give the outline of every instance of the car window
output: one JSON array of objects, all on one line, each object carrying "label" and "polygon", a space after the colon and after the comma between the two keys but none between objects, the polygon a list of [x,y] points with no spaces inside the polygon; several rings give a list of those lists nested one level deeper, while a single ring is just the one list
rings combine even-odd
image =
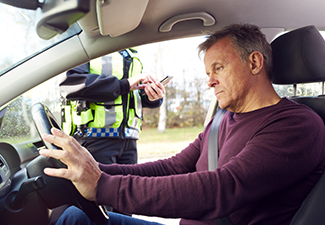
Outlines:
[{"label": "car window", "polygon": [[58,79],[59,78],[55,77],[35,87],[22,95],[18,97],[8,105],[0,127],[0,142],[6,142],[11,144],[25,142],[35,139],[39,139],[39,136],[33,122],[30,111],[31,108],[35,103],[40,102],[44,103],[50,110],[58,121],[60,124],[60,109],[61,105],[60,100],[60,96],[58,86]]},{"label": "car window", "polygon": [[[177,115],[181,112],[185,115],[179,117],[178,122],[194,124],[199,123],[198,116],[203,117],[203,122],[211,98],[213,94],[212,90],[208,88],[207,83],[208,76],[206,76],[203,64],[197,53],[197,45],[202,42],[202,38],[198,37],[196,38],[189,38],[139,46],[139,56],[144,67],[144,73],[154,74],[158,78],[166,75],[170,75],[174,76],[171,82],[167,84],[166,88],[167,110]],[[59,78],[55,77],[41,84],[20,96],[8,105],[0,130],[0,141],[11,143],[16,143],[39,138],[30,115],[30,108],[37,102],[43,102],[50,110],[61,125],[61,110],[60,95],[58,87]],[[150,115],[145,115],[145,122],[150,122]],[[189,120],[194,117],[198,122]],[[200,101],[200,105],[193,104]],[[199,115],[195,115],[189,112],[194,112]]]},{"label": "car window", "polygon": [[[302,84],[298,84],[297,86],[296,93],[297,96],[315,96],[322,95],[322,83],[320,82],[317,83]],[[274,85],[274,87],[277,92],[280,96],[280,97],[289,96],[294,96],[294,89],[293,85]]]},{"label": "car window", "polygon": [[[188,38],[180,40],[167,41],[158,43],[139,46],[139,56],[144,68],[143,72],[153,74],[158,78],[167,75],[171,75],[174,77],[171,82],[167,84],[166,89],[168,99],[167,104],[168,111],[178,114],[180,111],[184,112],[197,112],[203,119],[209,106],[209,101],[214,93],[208,88],[207,83],[208,76],[206,76],[203,64],[197,53],[197,46],[202,42],[203,38],[197,37],[195,38]],[[8,105],[0,130],[0,141],[11,143],[16,143],[39,138],[30,114],[30,110],[33,105],[38,102],[44,103],[54,115],[61,125],[61,108],[60,95],[58,87],[59,78],[55,77],[41,84],[20,96]],[[184,116],[178,120],[184,120],[184,123],[188,123],[190,119]],[[150,120],[150,116],[145,114],[146,122]],[[196,116],[189,113],[185,113],[191,118]],[[199,100],[200,105],[193,104]],[[199,106],[203,110],[196,110]],[[191,120],[191,124],[195,122]]]}]

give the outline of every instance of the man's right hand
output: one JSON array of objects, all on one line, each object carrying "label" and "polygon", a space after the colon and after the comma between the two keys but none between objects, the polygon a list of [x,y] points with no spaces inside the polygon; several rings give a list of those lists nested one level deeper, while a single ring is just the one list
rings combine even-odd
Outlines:
[{"label": "man's right hand", "polygon": [[98,164],[89,152],[77,142],[74,138],[55,128],[51,128],[51,132],[53,135],[44,134],[42,137],[44,140],[62,148],[62,150],[58,149],[44,149],[40,150],[40,154],[47,157],[51,157],[59,160],[67,166],[67,168],[45,168],[44,173],[50,176],[59,177],[67,179],[71,181],[75,186],[82,196],[91,201],[96,201],[96,195],[97,183],[100,177],[102,172],[99,168]]}]

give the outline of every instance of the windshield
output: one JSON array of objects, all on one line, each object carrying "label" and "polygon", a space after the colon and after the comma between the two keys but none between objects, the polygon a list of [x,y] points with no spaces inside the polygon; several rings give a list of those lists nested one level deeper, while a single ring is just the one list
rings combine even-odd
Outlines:
[{"label": "windshield", "polygon": [[39,11],[29,10],[18,8],[1,3],[0,4],[0,47],[1,51],[0,58],[0,75],[2,74],[12,66],[16,64],[26,58],[68,37],[81,31],[81,30],[77,24],[74,24],[68,31],[49,40],[44,40],[39,37],[36,32],[36,21]]}]

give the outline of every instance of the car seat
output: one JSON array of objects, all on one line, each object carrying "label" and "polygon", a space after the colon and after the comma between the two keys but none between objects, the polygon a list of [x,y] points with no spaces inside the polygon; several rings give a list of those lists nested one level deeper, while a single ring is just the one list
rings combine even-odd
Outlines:
[{"label": "car seat", "polygon": [[[271,44],[273,52],[273,84],[287,85],[292,83],[294,96],[288,97],[296,102],[307,105],[317,113],[318,113],[324,122],[325,119],[325,99],[324,92],[325,70],[325,41],[315,26],[308,26],[294,30],[278,37]],[[311,225],[325,224],[325,174],[324,172],[320,179],[304,201],[303,203],[292,219],[290,225]],[[316,96],[296,96],[298,83],[322,82],[322,95]]]}]

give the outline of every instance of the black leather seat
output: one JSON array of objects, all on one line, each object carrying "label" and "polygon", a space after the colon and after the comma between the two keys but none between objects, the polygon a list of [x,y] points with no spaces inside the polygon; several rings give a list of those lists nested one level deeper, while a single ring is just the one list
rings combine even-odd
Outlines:
[{"label": "black leather seat", "polygon": [[[271,44],[273,51],[273,63],[274,67],[273,72],[273,83],[282,85],[293,84],[295,89],[296,85],[302,83],[319,82],[323,82],[322,92],[324,91],[325,71],[325,42],[318,30],[313,26],[308,26],[287,33],[274,40]],[[316,225],[325,224],[325,172],[316,185],[308,196],[304,201],[302,205],[295,215],[290,225]],[[318,96],[307,97],[292,96],[290,99],[308,106],[321,116],[324,122],[325,120],[325,96],[320,95]]]}]

